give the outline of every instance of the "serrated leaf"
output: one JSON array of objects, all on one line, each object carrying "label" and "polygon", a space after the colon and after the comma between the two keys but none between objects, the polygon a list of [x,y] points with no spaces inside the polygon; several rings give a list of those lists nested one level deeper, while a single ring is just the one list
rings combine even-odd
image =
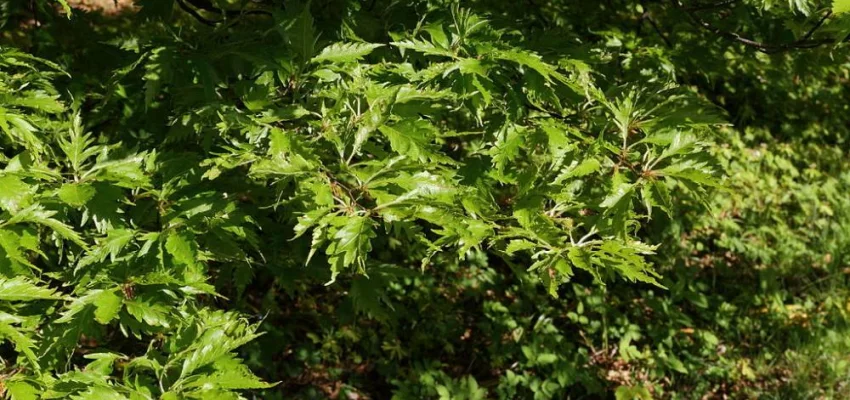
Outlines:
[{"label": "serrated leaf", "polygon": [[25,97],[13,98],[10,103],[16,106],[30,108],[49,113],[58,113],[64,111],[64,105],[59,101],[58,101],[56,96],[52,96],[40,91],[32,91],[28,92],[25,92]]},{"label": "serrated leaf", "polygon": [[[132,242],[135,237],[135,231],[128,229],[112,229],[107,232],[107,237],[99,241],[97,245],[86,254],[80,261],[75,268],[75,272],[85,267],[97,262],[103,262],[109,257],[110,261],[114,263],[121,254],[124,249]],[[148,249],[144,249],[140,253],[141,256],[146,253]],[[151,246],[150,241],[145,244]]]},{"label": "serrated leaf", "polygon": [[514,240],[510,241],[505,251],[507,254],[512,255],[517,252],[522,251],[533,249],[537,247],[535,243],[525,240],[518,239],[520,240]]},{"label": "serrated leaf", "polygon": [[335,63],[343,63],[356,61],[369,54],[375,49],[383,46],[382,44],[366,43],[335,43],[326,47],[316,56],[310,60],[314,63],[328,62]]},{"label": "serrated leaf", "polygon": [[293,238],[293,240],[301,236],[312,228],[317,225],[331,212],[332,208],[321,208],[312,210],[298,217],[298,222],[295,227],[294,230],[296,234]]},{"label": "serrated leaf", "polygon": [[153,326],[159,326],[167,328],[171,326],[169,309],[164,305],[157,303],[153,303],[147,300],[141,299],[137,299],[135,300],[125,300],[124,304],[128,313],[138,321]]},{"label": "serrated leaf", "polygon": [[106,400],[128,400],[127,398],[113,388],[106,386],[93,386],[75,396],[69,397],[73,400],[87,400],[91,399]]},{"label": "serrated leaf", "polygon": [[216,387],[222,389],[232,390],[261,389],[273,387],[275,385],[265,382],[254,374],[244,365],[237,359],[229,357],[220,357],[213,365],[216,371],[207,375],[194,376],[188,380],[186,386],[191,388],[198,387]]},{"label": "serrated leaf", "polygon": [[583,270],[590,272],[594,272],[591,267],[591,262],[589,253],[585,249],[578,247],[573,246],[568,250],[567,255],[570,261],[577,267]]},{"label": "serrated leaf", "polygon": [[185,265],[195,265],[197,258],[197,246],[192,235],[185,232],[171,232],[166,239],[165,248],[177,263]]},{"label": "serrated leaf", "polygon": [[286,24],[285,31],[286,37],[290,45],[298,54],[304,62],[309,61],[315,53],[315,46],[318,39],[314,27],[314,20],[310,11],[310,3],[302,5],[300,10],[297,15]]},{"label": "serrated leaf", "polygon": [[667,186],[664,182],[660,181],[654,181],[652,184],[652,191],[653,195],[658,201],[661,206],[669,215],[672,209],[672,203],[671,196],[669,190]]},{"label": "serrated leaf", "polygon": [[385,123],[389,117],[388,112],[395,101],[396,96],[398,92],[398,87],[390,93],[380,96],[372,101],[369,108],[361,117],[362,122],[354,134],[351,153],[353,155],[359,154],[362,147],[372,133]]},{"label": "serrated leaf", "polygon": [[284,106],[271,108],[263,111],[260,116],[255,118],[257,122],[265,124],[270,124],[283,121],[291,121],[300,119],[310,115],[310,111],[300,105],[296,105],[294,106]]},{"label": "serrated leaf", "polygon": [[423,162],[434,161],[446,161],[447,157],[441,155],[436,151],[432,142],[432,128],[426,121],[416,121],[406,120],[392,126],[386,125],[379,126],[379,131],[388,139],[393,150],[400,154]]},{"label": "serrated leaf", "polygon": [[601,163],[595,158],[588,158],[563,170],[554,181],[557,184],[569,178],[583,177],[598,171],[601,167]]},{"label": "serrated leaf", "polygon": [[42,286],[40,286],[24,277],[16,277],[11,279],[0,278],[0,301],[22,301],[45,300],[60,300],[64,298],[61,294],[57,294],[55,290]]},{"label": "serrated leaf", "polygon": [[333,257],[340,258],[342,267],[347,267],[354,264],[364,267],[367,254],[371,251],[371,239],[377,236],[374,231],[374,223],[369,217],[363,216],[348,216],[344,217],[338,217],[338,221],[343,223],[333,236],[333,239],[327,249],[328,256]]},{"label": "serrated leaf", "polygon": [[609,195],[605,197],[603,201],[600,203],[600,207],[605,208],[611,208],[615,206],[622,201],[628,201],[633,193],[634,185],[629,183],[620,183],[615,187]]},{"label": "serrated leaf", "polygon": [[36,223],[50,228],[60,236],[70,240],[82,247],[86,248],[87,246],[80,236],[70,227],[55,219],[51,218],[56,212],[46,210],[41,206],[37,204],[19,212],[6,222],[8,225],[26,222]]},{"label": "serrated leaf", "polygon": [[563,83],[571,83],[568,79],[558,71],[556,66],[544,62],[540,56],[531,52],[515,49],[501,50],[495,51],[489,55],[496,59],[513,62],[533,70],[542,76],[545,80],[550,81],[554,79]]},{"label": "serrated leaf", "polygon": [[84,311],[88,306],[92,305],[97,298],[104,292],[100,289],[94,289],[86,292],[85,295],[78,297],[72,300],[71,303],[66,306],[64,311],[61,313],[61,317],[54,322],[57,324],[68,323],[72,321],[76,315]]},{"label": "serrated leaf", "polygon": [[95,307],[95,311],[94,314],[97,321],[102,324],[107,324],[117,316],[123,304],[123,299],[113,291],[104,291],[94,298],[93,303]]},{"label": "serrated leaf", "polygon": [[113,366],[114,362],[124,357],[122,355],[114,353],[94,353],[85,355],[84,358],[88,360],[94,360],[86,366],[84,370],[87,372],[93,372],[103,376],[107,376],[111,374],[114,369]]},{"label": "serrated leaf", "polygon": [[632,281],[638,281],[652,284],[659,287],[664,288],[657,280],[658,275],[648,267],[649,266],[639,254],[647,250],[643,244],[630,245],[615,241],[606,241],[599,247],[598,258],[601,264],[614,268],[625,278]]},{"label": "serrated leaf", "polygon": [[81,172],[84,166],[90,158],[94,157],[101,150],[101,146],[94,145],[95,141],[90,133],[85,135],[81,116],[78,112],[75,115],[68,133],[68,137],[59,137],[58,143],[71,165],[74,172]]},{"label": "serrated leaf", "polygon": [[32,368],[38,371],[41,368],[38,362],[38,358],[34,352],[35,344],[32,339],[14,327],[5,323],[0,323],[0,338],[4,338],[7,339],[13,343],[16,351],[24,355]]},{"label": "serrated leaf", "polygon": [[87,184],[64,184],[57,193],[59,198],[65,203],[74,207],[82,207],[95,196],[95,188]]},{"label": "serrated leaf", "polygon": [[455,54],[449,50],[438,46],[426,41],[418,39],[409,39],[401,41],[393,42],[390,44],[401,49],[406,49],[415,51],[427,55],[431,55],[455,58]]},{"label": "serrated leaf", "polygon": [[0,208],[9,212],[13,213],[30,205],[32,196],[32,188],[17,177],[12,175],[4,175],[0,177]]},{"label": "serrated leaf", "polygon": [[659,170],[657,172],[662,175],[669,176],[690,181],[697,184],[711,187],[715,187],[719,186],[719,182],[715,177],[713,172],[709,167],[702,163],[698,163],[686,161],[680,163],[674,164]]},{"label": "serrated leaf", "polygon": [[39,394],[43,392],[43,390],[25,381],[6,381],[5,384],[8,395],[11,400],[39,400]]},{"label": "serrated leaf", "polygon": [[[524,127],[511,124],[503,129],[498,138],[494,146],[490,149],[489,154],[491,155],[493,164],[500,173],[504,171],[511,162],[517,159],[525,142],[524,137],[526,130]],[[508,180],[513,180],[506,176],[501,179]]]},{"label": "serrated leaf", "polygon": [[97,176],[99,180],[110,181],[119,186],[133,189],[149,186],[149,179],[142,168],[145,162],[145,154],[137,154],[126,158],[117,160],[102,161],[98,163],[83,175],[85,177]]},{"label": "serrated leaf", "polygon": [[232,351],[259,336],[255,333],[256,327],[248,325],[240,320],[230,319],[206,328],[198,339],[192,345],[192,351],[187,354],[182,364],[181,377],[187,377],[197,370],[218,360]]}]

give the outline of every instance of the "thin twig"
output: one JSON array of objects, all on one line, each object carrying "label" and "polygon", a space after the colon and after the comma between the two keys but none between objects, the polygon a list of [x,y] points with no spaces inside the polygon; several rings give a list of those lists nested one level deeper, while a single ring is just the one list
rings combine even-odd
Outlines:
[{"label": "thin twig", "polygon": [[674,46],[670,40],[664,33],[660,28],[656,22],[652,17],[649,11],[645,11],[641,17],[641,21],[647,21],[650,25],[662,39],[668,48],[672,48]]},{"label": "thin twig", "polygon": [[691,12],[706,10],[725,7],[733,4],[741,0],[726,0],[717,3],[697,5],[686,8],[686,11]]},{"label": "thin twig", "polygon": [[255,9],[247,10],[231,10],[221,9],[214,6],[213,3],[207,0],[188,0],[189,3],[196,8],[202,10],[227,17],[237,17],[245,15],[259,15],[272,16],[271,12],[264,10]]},{"label": "thin twig", "polygon": [[829,18],[832,14],[832,10],[828,10],[820,20],[799,40],[803,41],[808,40],[815,32],[818,29],[823,25],[827,18]]},{"label": "thin twig", "polygon": [[828,17],[831,15],[831,11],[826,13],[806,35],[799,39],[789,43],[775,44],[761,42],[747,38],[737,33],[723,30],[706,21],[684,6],[680,0],[672,0],[675,6],[687,14],[692,24],[710,32],[730,40],[735,41],[754,48],[759,51],[769,54],[777,53],[794,49],[802,49],[813,48],[828,44],[832,44],[838,42],[834,39],[809,40],[816,30],[820,28]]},{"label": "thin twig", "polygon": [[176,0],[181,9],[188,13],[197,20],[202,23],[209,26],[214,26],[223,21],[219,20],[215,21],[204,18],[199,12],[188,5],[182,0]]},{"label": "thin twig", "polygon": [[[177,0],[178,6],[200,22],[209,26],[216,26],[224,21],[229,17],[237,18],[242,16],[251,15],[257,15],[272,16],[271,12],[264,10],[243,10],[239,11],[218,9],[214,7],[208,2],[196,0],[188,0],[191,5],[186,3],[186,0]],[[206,18],[199,13],[198,10],[214,13],[222,16],[225,18],[217,20],[211,20]],[[238,23],[240,19],[236,19],[232,26]],[[196,9],[191,6],[197,7]]]}]

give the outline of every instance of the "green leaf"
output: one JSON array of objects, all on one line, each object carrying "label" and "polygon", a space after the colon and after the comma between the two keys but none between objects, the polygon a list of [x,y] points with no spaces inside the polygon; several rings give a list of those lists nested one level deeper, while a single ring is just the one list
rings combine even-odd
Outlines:
[{"label": "green leaf", "polygon": [[67,0],[56,0],[62,7],[68,19],[70,19],[72,14],[72,10]]},{"label": "green leaf", "polygon": [[58,144],[68,159],[74,172],[82,172],[84,166],[90,158],[94,157],[101,150],[101,146],[94,145],[95,141],[90,133],[85,135],[81,116],[79,113],[74,116],[71,127],[68,131],[68,138],[63,137],[59,137]]},{"label": "green leaf", "polygon": [[573,246],[569,249],[567,254],[570,261],[577,267],[581,269],[589,272],[593,272],[591,265],[591,261],[588,252],[582,248]]},{"label": "green leaf", "polygon": [[123,299],[114,292],[116,291],[104,291],[95,297],[93,303],[95,307],[95,319],[102,324],[107,324],[117,316],[123,304]]},{"label": "green leaf", "polygon": [[39,394],[43,392],[43,390],[25,381],[6,381],[5,384],[8,395],[11,400],[39,400]]},{"label": "green leaf", "polygon": [[189,352],[183,361],[180,377],[187,377],[200,368],[208,365],[219,360],[230,352],[259,336],[255,333],[256,327],[229,316],[203,328],[201,335],[192,344]]},{"label": "green leaf", "polygon": [[289,106],[275,107],[264,111],[260,116],[256,118],[256,121],[265,124],[270,124],[276,122],[298,120],[311,114],[309,110],[299,105],[295,106]]},{"label": "green leaf", "polygon": [[145,154],[137,154],[120,160],[113,160],[100,162],[93,167],[82,176],[85,178],[89,178],[93,176],[97,176],[99,180],[110,181],[119,186],[131,189],[149,186],[150,182],[142,167],[145,162]]},{"label": "green leaf", "polygon": [[391,42],[391,45],[404,50],[411,50],[428,55],[441,56],[455,58],[456,56],[452,51],[435,45],[427,41],[416,39],[409,39],[395,42]]},{"label": "green leaf", "polygon": [[285,31],[286,37],[290,45],[298,54],[304,62],[308,62],[312,58],[315,53],[315,46],[318,39],[314,29],[314,21],[310,11],[310,4],[309,2],[301,7],[297,15],[286,24]]},{"label": "green leaf", "polygon": [[310,60],[314,63],[328,62],[335,63],[344,63],[357,61],[369,54],[375,49],[384,45],[369,43],[335,43],[326,47],[316,56]]},{"label": "green leaf", "polygon": [[46,210],[37,204],[17,213],[5,223],[10,225],[19,223],[30,222],[40,224],[50,228],[60,236],[73,242],[84,248],[88,248],[86,244],[79,235],[73,229],[59,221],[50,217],[56,214],[55,212]]},{"label": "green leaf", "polygon": [[71,323],[74,319],[74,317],[82,312],[89,306],[93,304],[104,291],[100,289],[94,289],[86,292],[85,295],[75,298],[70,304],[66,306],[65,310],[61,313],[61,317],[55,321],[56,324]]},{"label": "green leaf", "polygon": [[512,255],[517,252],[522,251],[533,249],[537,247],[535,243],[525,240],[513,240],[509,242],[509,243],[505,251],[507,254]]},{"label": "green leaf", "polygon": [[[490,149],[489,154],[491,155],[493,164],[500,173],[504,171],[512,161],[516,160],[519,156],[524,143],[524,135],[527,130],[523,127],[511,124],[503,129],[496,141],[495,146]],[[511,181],[514,179],[504,175],[501,179]]]},{"label": "green leaf", "polygon": [[608,196],[606,196],[599,206],[603,208],[612,208],[616,206],[622,202],[629,201],[633,193],[634,185],[629,183],[621,183],[616,186]]},{"label": "green leaf", "polygon": [[623,277],[629,280],[649,283],[662,288],[664,287],[657,280],[658,275],[650,269],[648,265],[641,256],[641,254],[651,254],[654,248],[638,243],[625,243],[618,241],[606,241],[599,247],[595,262],[603,266],[616,269]]},{"label": "green leaf", "polygon": [[365,268],[365,263],[367,255],[371,250],[371,241],[376,235],[374,231],[374,223],[368,216],[356,216],[335,217],[335,224],[340,224],[339,228],[334,234],[331,242],[326,250],[327,255],[336,262],[332,262],[334,274],[338,274],[342,268],[357,264],[361,269]]},{"label": "green leaf", "polygon": [[5,301],[21,301],[44,300],[60,300],[64,298],[53,289],[41,286],[23,277],[16,277],[11,279],[0,278],[0,300]]},{"label": "green leaf", "polygon": [[558,359],[557,355],[553,353],[542,353],[537,356],[536,362],[539,364],[543,365],[555,363]]},{"label": "green leaf", "polygon": [[26,107],[49,113],[61,113],[65,108],[61,102],[57,100],[57,96],[51,96],[39,91],[23,93],[26,97],[13,98],[11,104],[21,107]]},{"label": "green leaf", "polygon": [[114,369],[113,366],[114,362],[124,357],[122,355],[114,353],[95,353],[85,355],[84,358],[88,360],[95,360],[85,366],[85,371],[90,372],[94,372],[103,376],[109,376]]},{"label": "green leaf", "polygon": [[151,300],[145,299],[136,299],[132,300],[125,300],[124,304],[128,313],[138,321],[153,326],[158,326],[166,328],[171,326],[169,315],[171,315],[170,308],[158,302],[154,304]]},{"label": "green leaf", "polygon": [[652,396],[648,390],[642,386],[619,386],[615,392],[615,400],[652,400]]},{"label": "green leaf", "polygon": [[544,62],[540,56],[531,52],[518,49],[516,49],[494,51],[490,56],[496,59],[513,62],[521,66],[530,68],[542,76],[545,80],[550,81],[554,79],[563,83],[572,83],[566,77],[557,71],[557,67]]},{"label": "green leaf", "polygon": [[0,322],[0,338],[4,338],[7,339],[13,343],[17,352],[23,353],[32,368],[33,368],[37,371],[41,369],[41,368],[38,362],[38,358],[34,352],[35,344],[32,339],[14,327],[6,323]]},{"label": "green leaf", "polygon": [[184,231],[177,231],[169,233],[165,244],[165,248],[177,263],[190,266],[196,264],[197,258],[197,245],[195,244],[193,236]]},{"label": "green leaf", "polygon": [[588,158],[579,163],[574,163],[569,167],[565,168],[558,176],[555,180],[556,184],[560,183],[565,180],[570,178],[583,177],[591,174],[600,170],[602,164],[595,158]]},{"label": "green leaf", "polygon": [[95,196],[95,188],[87,184],[65,184],[58,192],[59,199],[66,203],[74,207],[82,207]]},{"label": "green leaf", "polygon": [[372,133],[385,123],[389,117],[388,112],[393,104],[398,93],[398,88],[390,93],[378,97],[372,101],[369,108],[361,117],[362,122],[359,127],[355,132],[352,145],[351,156],[359,154],[362,147]]},{"label": "green leaf", "polygon": [[220,357],[213,365],[216,371],[207,375],[193,376],[185,386],[192,388],[199,387],[216,387],[230,390],[263,389],[275,386],[265,382],[252,373],[250,370],[237,359],[229,357]]},{"label": "green leaf", "polygon": [[17,177],[13,175],[4,175],[0,177],[0,208],[12,213],[14,213],[30,205],[32,196],[32,188]]},{"label": "green leaf", "polygon": [[105,386],[93,386],[82,392],[77,395],[71,397],[72,400],[86,400],[90,399],[115,400],[127,400],[127,398],[113,388]]},{"label": "green leaf", "polygon": [[394,125],[383,125],[379,127],[379,131],[388,139],[393,150],[400,154],[422,162],[435,161],[451,161],[446,157],[441,155],[432,143],[432,139],[434,130],[432,126],[425,121],[417,120],[406,120]]},{"label": "green leaf", "polygon": [[720,184],[714,175],[714,171],[705,164],[694,162],[686,161],[680,163],[674,164],[657,171],[659,174],[686,180],[701,185],[712,187],[716,187]]}]

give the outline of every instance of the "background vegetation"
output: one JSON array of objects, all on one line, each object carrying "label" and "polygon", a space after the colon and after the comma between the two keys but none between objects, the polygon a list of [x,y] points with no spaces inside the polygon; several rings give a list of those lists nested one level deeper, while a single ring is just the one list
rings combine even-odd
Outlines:
[{"label": "background vegetation", "polygon": [[850,396],[850,281],[850,170],[847,157],[850,2],[835,0],[607,1],[279,0],[141,0],[103,5],[96,2],[6,0],[0,4],[0,395],[8,399],[340,399],[761,398],[845,398]]}]

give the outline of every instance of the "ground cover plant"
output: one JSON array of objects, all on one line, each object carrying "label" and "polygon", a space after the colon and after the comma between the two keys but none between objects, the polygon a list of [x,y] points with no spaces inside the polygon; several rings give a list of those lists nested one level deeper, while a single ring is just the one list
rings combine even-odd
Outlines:
[{"label": "ground cover plant", "polygon": [[836,0],[642,1],[255,0],[17,1],[0,1],[0,394],[8,399],[463,399],[842,398],[850,395],[848,264],[850,237],[850,175],[847,158],[850,3]]}]

